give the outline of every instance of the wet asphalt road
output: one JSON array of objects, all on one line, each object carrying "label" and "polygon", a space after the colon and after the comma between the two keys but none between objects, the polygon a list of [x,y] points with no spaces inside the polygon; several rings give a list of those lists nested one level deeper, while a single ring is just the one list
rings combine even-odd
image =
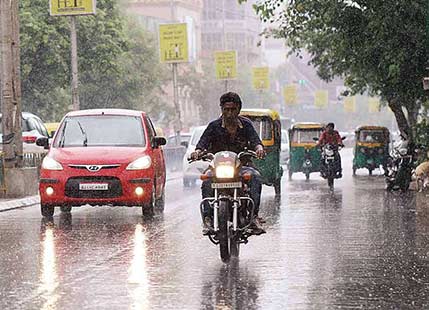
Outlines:
[{"label": "wet asphalt road", "polygon": [[164,214],[151,219],[143,219],[139,208],[86,207],[74,208],[70,217],[57,211],[53,223],[45,223],[41,218],[38,206],[0,213],[0,309],[429,309],[429,212],[428,193],[385,193],[383,178],[360,170],[354,179],[351,175],[351,151],[343,150],[344,178],[336,182],[334,193],[329,192],[325,181],[315,174],[306,182],[303,176],[295,175],[293,181],[283,180],[283,194],[280,200],[275,200],[273,188],[264,187],[261,211],[266,220],[267,234],[250,238],[250,242],[241,248],[240,259],[227,265],[220,261],[218,248],[202,235],[198,210],[200,189],[182,190],[181,179],[169,180],[167,190],[167,202]]}]

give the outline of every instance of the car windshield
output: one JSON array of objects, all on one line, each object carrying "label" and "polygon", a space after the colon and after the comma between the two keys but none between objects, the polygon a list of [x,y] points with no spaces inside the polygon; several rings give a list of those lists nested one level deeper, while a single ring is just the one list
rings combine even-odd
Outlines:
[{"label": "car windshield", "polygon": [[96,116],[85,116],[69,117],[64,120],[54,144],[55,147],[98,146],[144,146],[146,143],[141,118],[132,116],[98,115]]},{"label": "car windshield", "polygon": [[321,134],[321,130],[317,130],[311,129],[313,130],[297,130],[293,132],[293,136],[292,141],[298,143],[315,143],[314,139],[312,138],[319,138]]},{"label": "car windshield", "polygon": [[385,141],[385,135],[383,131],[379,130],[376,131],[372,130],[362,130],[359,134],[359,141],[362,142],[369,142],[380,143]]}]

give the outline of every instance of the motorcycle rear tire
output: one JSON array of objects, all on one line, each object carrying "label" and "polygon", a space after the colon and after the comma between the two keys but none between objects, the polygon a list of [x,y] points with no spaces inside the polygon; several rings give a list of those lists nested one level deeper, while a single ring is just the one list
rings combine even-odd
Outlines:
[{"label": "motorcycle rear tire", "polygon": [[219,241],[220,255],[221,258],[224,263],[228,263],[230,259],[231,254],[230,253],[230,248],[229,244],[230,242],[229,237],[228,220],[229,216],[228,209],[228,202],[222,199],[219,204],[219,211],[218,215],[219,221],[218,220],[219,225],[218,238]]}]

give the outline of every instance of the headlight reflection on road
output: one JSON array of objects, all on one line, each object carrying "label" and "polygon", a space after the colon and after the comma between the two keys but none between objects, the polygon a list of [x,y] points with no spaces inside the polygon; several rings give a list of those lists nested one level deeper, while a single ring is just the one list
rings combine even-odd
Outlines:
[{"label": "headlight reflection on road", "polygon": [[56,309],[56,303],[59,297],[59,295],[55,292],[58,285],[58,279],[56,267],[55,252],[54,235],[54,231],[52,227],[47,227],[46,229],[44,238],[42,242],[42,266],[40,284],[39,291],[43,298],[46,300],[44,304],[41,309],[49,309],[51,310]]},{"label": "headlight reflection on road", "polygon": [[135,229],[134,240],[134,246],[133,257],[129,271],[129,275],[128,282],[132,285],[136,285],[132,293],[133,303],[131,309],[150,309],[149,305],[148,296],[149,295],[148,288],[149,284],[148,280],[146,260],[146,237],[141,224],[137,224]]}]

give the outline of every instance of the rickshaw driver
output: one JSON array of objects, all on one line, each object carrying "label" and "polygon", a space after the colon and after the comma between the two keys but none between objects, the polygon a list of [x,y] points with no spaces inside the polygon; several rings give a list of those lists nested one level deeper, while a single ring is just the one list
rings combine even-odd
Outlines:
[{"label": "rickshaw driver", "polygon": [[[321,135],[317,143],[321,148],[326,144],[330,144],[334,145],[337,149],[335,153],[337,166],[336,172],[337,170],[337,177],[339,178],[343,177],[342,176],[341,157],[338,151],[338,146],[344,147],[344,145],[342,141],[342,139],[338,131],[333,128],[335,128],[335,124],[331,122],[326,125],[326,127],[324,131]],[[322,162],[322,166],[320,167],[324,167],[324,163]],[[323,168],[321,172],[322,174],[324,173]]]},{"label": "rickshaw driver", "polygon": [[[210,122],[205,130],[196,146],[195,151],[189,156],[193,159],[198,159],[202,151],[205,150],[214,154],[220,151],[231,151],[238,154],[247,147],[254,149],[258,158],[263,158],[265,154],[264,148],[260,139],[250,120],[239,115],[242,105],[239,95],[233,92],[224,93],[220,98],[220,105],[222,113],[221,117]],[[250,196],[254,202],[254,224],[250,227],[253,234],[258,235],[266,232],[261,226],[261,220],[258,216],[262,186],[262,182],[260,174],[254,167],[248,166],[242,166],[241,173],[245,172],[252,175],[250,182]],[[208,227],[212,226],[212,219],[211,208],[205,202],[203,212],[204,222]],[[211,180],[205,180],[202,184],[202,197],[206,198],[213,195],[213,190],[211,187]],[[203,234],[210,233],[203,229]]]}]

